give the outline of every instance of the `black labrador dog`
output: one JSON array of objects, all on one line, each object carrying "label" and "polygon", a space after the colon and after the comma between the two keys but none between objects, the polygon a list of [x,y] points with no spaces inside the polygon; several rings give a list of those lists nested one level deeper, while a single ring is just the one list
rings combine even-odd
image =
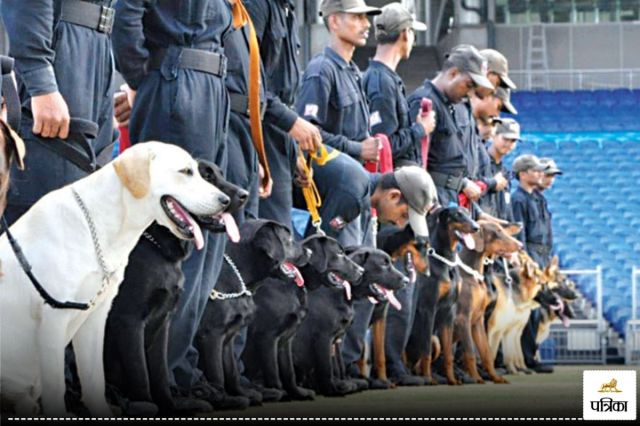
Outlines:
[{"label": "black labrador dog", "polygon": [[395,268],[388,254],[378,249],[363,247],[361,248],[348,248],[348,257],[364,270],[364,274],[358,279],[342,285],[347,291],[326,287],[322,287],[310,293],[307,319],[303,323],[293,341],[294,362],[298,379],[303,386],[307,386],[326,396],[343,396],[360,388],[353,380],[347,380],[338,343],[353,320],[353,300],[371,297],[381,302],[388,301],[398,303],[392,293],[408,284],[408,278]]},{"label": "black labrador dog", "polygon": [[[194,244],[174,237],[166,227],[154,224],[147,229],[130,255],[124,278],[109,314],[106,327],[104,351],[105,376],[108,386],[110,399],[120,406],[124,414],[133,415],[145,414],[152,415],[158,410],[162,413],[211,411],[211,406],[203,401],[181,397],[171,393],[167,357],[169,327],[172,315],[183,288],[184,278],[181,268],[182,263],[190,254]],[[224,214],[219,217],[196,217],[202,227],[213,232],[228,232],[233,235],[237,230],[230,214],[245,204],[248,197],[247,191],[225,180],[220,170],[215,164],[205,161],[199,161],[199,171],[204,178],[228,195],[231,201]],[[226,405],[239,406],[243,402],[226,399]]]},{"label": "black labrador dog", "polygon": [[304,266],[310,259],[310,250],[305,250],[300,243],[294,242],[290,230],[283,225],[273,221],[260,219],[244,222],[240,229],[241,239],[238,244],[227,244],[221,274],[208,302],[195,339],[195,344],[201,356],[199,360],[200,366],[210,384],[232,395],[248,398],[252,405],[262,404],[263,397],[260,392],[242,385],[234,351],[234,340],[242,328],[251,323],[256,310],[252,295],[264,284],[269,284],[267,277],[283,280],[293,287],[302,286],[304,281],[296,265]]},{"label": "black labrador dog", "polygon": [[321,287],[339,288],[344,291],[343,280],[357,280],[363,272],[361,268],[345,255],[343,248],[335,239],[323,235],[315,234],[302,241],[302,246],[313,253],[307,264],[299,265],[304,281],[304,286],[293,286],[285,280],[269,279],[268,285],[261,286],[255,293],[256,315],[260,320],[250,324],[246,346],[242,356],[246,369],[245,373],[249,379],[269,389],[275,389],[287,392],[279,397],[290,400],[299,400],[314,399],[315,391],[298,386],[293,363],[292,340],[307,315],[307,305],[308,292],[312,293]]},{"label": "black labrador dog", "polygon": [[454,376],[453,365],[452,335],[456,301],[461,278],[456,266],[456,246],[460,241],[471,246],[474,242],[470,234],[479,231],[479,225],[471,219],[466,210],[456,206],[440,208],[429,215],[430,240],[431,248],[428,253],[430,273],[418,290],[416,314],[406,349],[407,360],[411,370],[419,366],[417,373],[423,376],[428,384],[436,384],[431,372],[432,354],[432,335],[439,335],[445,371],[448,383],[457,385],[458,381]]}]

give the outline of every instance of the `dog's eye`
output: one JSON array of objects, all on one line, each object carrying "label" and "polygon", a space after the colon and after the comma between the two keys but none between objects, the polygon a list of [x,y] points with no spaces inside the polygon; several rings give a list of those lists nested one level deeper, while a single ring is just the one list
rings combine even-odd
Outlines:
[{"label": "dog's eye", "polygon": [[185,175],[189,176],[193,176],[194,174],[193,169],[189,168],[185,168],[179,171],[179,172]]}]

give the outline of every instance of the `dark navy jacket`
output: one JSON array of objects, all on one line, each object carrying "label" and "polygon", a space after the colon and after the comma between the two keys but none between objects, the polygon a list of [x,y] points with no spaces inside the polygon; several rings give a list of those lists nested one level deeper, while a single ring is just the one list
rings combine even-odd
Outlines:
[{"label": "dark navy jacket", "polygon": [[541,215],[539,220],[543,229],[544,236],[543,243],[551,253],[553,246],[552,217],[552,215],[548,207],[548,203],[546,198],[543,192],[539,191],[534,191],[535,195],[537,196],[540,208],[540,213]]},{"label": "dark navy jacket", "polygon": [[508,177],[510,176],[509,170],[505,167],[504,162],[496,163],[495,159],[487,153],[487,155],[490,161],[490,170],[491,176],[494,176],[500,172],[507,178],[509,183],[505,189],[501,191],[495,191],[495,180],[492,178],[493,186],[489,185],[487,192],[482,197],[480,200],[480,205],[484,211],[498,218],[512,222],[514,221],[514,219],[511,207],[511,182]]},{"label": "dark navy jacket", "polygon": [[369,111],[363,87],[361,74],[357,66],[352,62],[348,63],[332,49],[327,46],[324,51],[313,58],[304,73],[302,85],[296,104],[298,113],[307,120],[320,126],[324,143],[337,149],[359,160],[361,153],[361,142],[369,136]]},{"label": "dark navy jacket", "polygon": [[[454,106],[439,89],[435,87],[431,81],[427,80],[424,84],[410,95],[408,99],[410,108],[409,115],[410,120],[414,120],[420,109],[421,100],[425,97],[431,99],[436,116],[436,127],[431,136],[428,157],[428,171],[433,171],[456,175],[465,175],[466,170],[463,140],[463,132],[456,120]],[[407,160],[421,163],[421,149],[417,147],[408,156]]]},{"label": "dark navy jacket", "polygon": [[369,101],[370,117],[370,126],[373,134],[382,133],[389,137],[392,148],[394,161],[408,156],[411,151],[420,150],[422,140],[425,135],[424,128],[418,123],[411,124],[409,118],[409,105],[406,98],[405,87],[400,76],[386,65],[374,60],[370,60],[368,68],[364,75],[364,87]]},{"label": "dark navy jacket", "polygon": [[531,245],[543,245],[545,241],[545,232],[543,223],[541,220],[542,214],[540,208],[540,204],[537,193],[528,193],[519,186],[512,194],[511,200],[513,216],[515,221],[522,222],[523,229],[516,237],[523,243],[523,247],[531,257],[544,267],[546,262],[541,261],[539,250]]}]

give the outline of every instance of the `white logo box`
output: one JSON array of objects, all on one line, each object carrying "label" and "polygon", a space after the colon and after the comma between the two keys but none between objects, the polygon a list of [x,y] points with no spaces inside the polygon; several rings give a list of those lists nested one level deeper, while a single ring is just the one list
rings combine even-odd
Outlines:
[{"label": "white logo box", "polygon": [[583,370],[583,420],[636,420],[637,409],[636,380],[636,370]]}]

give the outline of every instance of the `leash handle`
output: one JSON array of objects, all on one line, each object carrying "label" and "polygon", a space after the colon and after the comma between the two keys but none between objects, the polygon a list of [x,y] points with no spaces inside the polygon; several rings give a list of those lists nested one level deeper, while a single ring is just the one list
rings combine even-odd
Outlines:
[{"label": "leash handle", "polygon": [[324,231],[321,229],[322,221],[319,210],[322,204],[322,200],[318,189],[312,175],[312,161],[314,161],[320,166],[324,166],[339,155],[338,151],[334,150],[330,153],[322,143],[317,152],[310,152],[308,157],[305,159],[304,154],[299,150],[299,155],[306,180],[310,182],[309,186],[301,188],[307,208],[311,216],[312,224],[319,235],[325,235]]}]

